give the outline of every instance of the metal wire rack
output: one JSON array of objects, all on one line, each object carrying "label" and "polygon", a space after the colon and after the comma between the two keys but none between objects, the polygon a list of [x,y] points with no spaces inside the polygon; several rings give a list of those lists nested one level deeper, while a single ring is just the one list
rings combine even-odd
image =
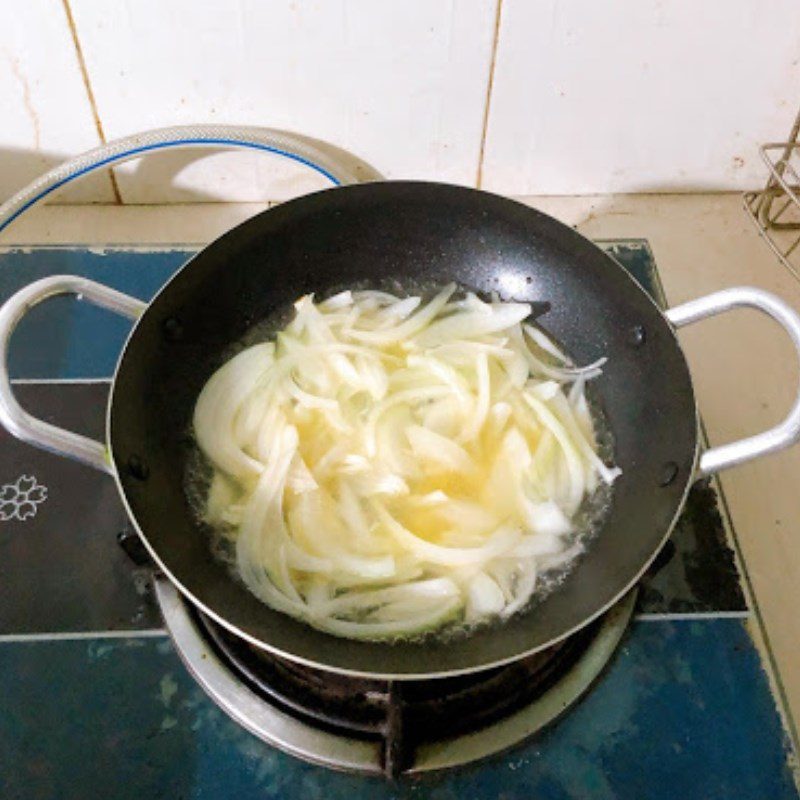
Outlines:
[{"label": "metal wire rack", "polygon": [[763,191],[749,192],[744,195],[744,205],[761,235],[779,259],[796,278],[800,281],[800,112],[794,123],[787,142],[763,144],[760,148],[760,153],[769,171],[769,177]]}]

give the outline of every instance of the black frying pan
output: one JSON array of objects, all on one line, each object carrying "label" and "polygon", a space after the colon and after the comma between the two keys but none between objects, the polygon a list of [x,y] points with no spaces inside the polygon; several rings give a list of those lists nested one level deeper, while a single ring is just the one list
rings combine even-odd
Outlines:
[{"label": "black frying pan", "polygon": [[[110,399],[107,468],[116,476],[125,506],[157,563],[190,600],[226,627],[256,644],[289,658],[329,670],[373,676],[410,678],[469,672],[506,662],[550,645],[592,621],[638,580],[669,534],[698,466],[698,419],[690,375],[672,327],[739,305],[753,305],[778,318],[800,346],[800,319],[778,299],[754,289],[731,289],[672,310],[666,317],[627,273],[600,249],[568,227],[524,205],[480,191],[430,183],[381,182],[324,191],[292,201],[257,216],[224,235],[189,261],[147,306],[82,278],[49,278],[23,289],[0,310],[0,342],[5,343],[15,323],[29,306],[54,293],[72,292],[138,319],[118,365]],[[191,443],[188,432],[196,397],[229,348],[257,322],[309,291],[319,298],[352,285],[403,291],[402,286],[441,285],[451,280],[479,292],[534,304],[540,325],[562,343],[578,364],[609,357],[593,389],[614,433],[614,462],[622,468],[608,516],[592,547],[561,586],[539,605],[501,625],[483,629],[458,641],[390,644],[354,642],[327,635],[267,607],[234,579],[210,553],[207,535],[195,524],[184,493],[184,468]],[[0,375],[0,421],[17,436],[103,467],[103,448],[30,418],[13,400],[5,373]],[[705,474],[792,443],[800,434],[800,408],[796,405],[786,422],[766,434],[704,453],[699,468]]]}]

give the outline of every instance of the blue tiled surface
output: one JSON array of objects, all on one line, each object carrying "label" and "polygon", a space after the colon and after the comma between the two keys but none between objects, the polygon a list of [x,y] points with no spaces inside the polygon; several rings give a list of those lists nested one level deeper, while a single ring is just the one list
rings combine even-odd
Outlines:
[{"label": "blue tiled surface", "polygon": [[756,654],[740,620],[716,620],[635,623],[610,668],[585,699],[552,728],[525,746],[479,765],[415,781],[405,779],[396,784],[345,775],[305,764],[265,746],[218,711],[189,676],[165,639],[46,642],[0,646],[0,794],[5,798],[198,798],[349,800],[415,797],[437,800],[468,800],[480,798],[571,800],[678,800],[787,800],[797,797],[786,761],[783,734]]},{"label": "blue tiled surface", "polygon": [[[509,754],[455,772],[393,785],[309,766],[269,748],[233,723],[210,702],[182,666],[167,639],[146,638],[0,643],[0,798],[60,798],[111,797],[348,799],[417,797],[457,799],[676,798],[797,798],[787,761],[786,740],[756,652],[741,620],[717,618],[674,622],[663,620],[635,623],[606,673],[583,701],[543,734]],[[129,324],[106,313],[64,298],[33,311],[12,342],[12,375],[30,378],[104,377],[110,375]],[[723,541],[711,533],[716,506],[711,493],[675,532],[672,556],[644,590],[648,610],[713,610],[739,607],[735,569],[707,572],[708,563],[728,560]],[[0,301],[33,279],[58,272],[79,273],[147,300],[192,253],[186,249],[155,252],[55,248],[0,254]],[[645,242],[604,245],[657,298],[656,270]],[[32,524],[3,532],[14,555],[20,536],[71,536],[67,524],[39,529]],[[99,563],[93,581],[111,598],[118,578]],[[127,606],[120,600],[111,628],[128,624]],[[27,630],[58,630],[53,618],[34,620]],[[21,559],[0,558],[0,582],[8,565]],[[115,530],[97,530],[99,536],[114,536]],[[91,514],[83,524],[101,525]]]},{"label": "blue tiled surface", "polygon": [[[35,308],[23,320],[11,341],[11,377],[38,378],[78,378],[107,377],[113,374],[117,358],[130,327],[129,322],[108,312],[71,298],[61,297]],[[0,255],[0,302],[28,283],[53,274],[75,274],[97,281],[144,300],[150,299],[172,274],[190,258],[194,250],[175,250],[146,252],[131,250],[87,250],[83,248],[39,248],[32,252],[28,249],[11,250]]]}]

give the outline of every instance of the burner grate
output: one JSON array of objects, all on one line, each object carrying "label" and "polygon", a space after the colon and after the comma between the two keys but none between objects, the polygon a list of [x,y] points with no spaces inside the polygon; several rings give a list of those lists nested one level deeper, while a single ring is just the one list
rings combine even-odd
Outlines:
[{"label": "burner grate", "polygon": [[424,744],[473,733],[505,718],[536,700],[573,666],[590,645],[598,630],[600,623],[595,623],[554,647],[504,666],[469,675],[427,680],[382,681],[342,675],[301,665],[253,647],[202,615],[198,615],[204,631],[218,653],[258,695],[300,720],[336,734],[381,742],[381,768],[387,777],[395,777],[414,766],[416,749]]}]

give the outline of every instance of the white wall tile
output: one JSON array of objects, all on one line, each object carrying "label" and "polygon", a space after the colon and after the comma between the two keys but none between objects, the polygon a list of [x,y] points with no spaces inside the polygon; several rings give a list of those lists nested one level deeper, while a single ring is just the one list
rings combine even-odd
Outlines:
[{"label": "white wall tile", "polygon": [[[393,178],[425,178],[471,184],[476,179],[493,34],[495,0],[406,0],[392,3],[367,0],[244,0],[222,3],[216,0],[112,0],[70,0],[106,133],[111,138],[151,127],[194,122],[229,122],[292,129],[350,150]],[[278,199],[325,185],[303,168],[280,166],[273,158],[247,154],[224,154],[195,164],[185,157],[164,154],[154,166],[119,170],[120,187],[125,202],[150,202],[198,199]]]},{"label": "white wall tile", "polygon": [[[3,113],[0,128],[0,199],[5,199],[66,157],[96,146],[99,142],[64,11],[60,2],[53,0],[28,0],[19,3],[6,0],[0,3],[0,104]],[[106,174],[88,179],[58,199],[75,201],[113,201],[109,178]]]},{"label": "white wall tile", "polygon": [[800,100],[800,8],[796,0],[617,0],[613,3],[588,0],[503,0],[499,41],[483,169],[484,187],[513,194],[556,194],[744,188],[763,185],[766,173],[756,149],[759,143],[786,138]]}]

